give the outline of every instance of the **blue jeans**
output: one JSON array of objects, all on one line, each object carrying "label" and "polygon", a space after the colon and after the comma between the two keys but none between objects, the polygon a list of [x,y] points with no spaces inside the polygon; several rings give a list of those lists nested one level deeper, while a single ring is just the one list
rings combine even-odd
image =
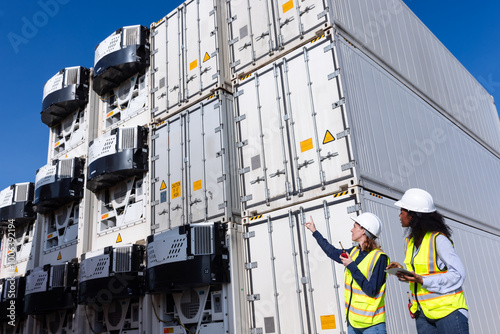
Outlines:
[{"label": "blue jeans", "polygon": [[468,320],[466,316],[462,314],[458,309],[447,316],[443,318],[434,320],[426,318],[423,312],[417,312],[416,317],[416,325],[418,333],[427,334],[469,334],[469,329]]},{"label": "blue jeans", "polygon": [[385,323],[381,323],[367,328],[355,328],[348,324],[348,334],[386,334],[386,325]]}]

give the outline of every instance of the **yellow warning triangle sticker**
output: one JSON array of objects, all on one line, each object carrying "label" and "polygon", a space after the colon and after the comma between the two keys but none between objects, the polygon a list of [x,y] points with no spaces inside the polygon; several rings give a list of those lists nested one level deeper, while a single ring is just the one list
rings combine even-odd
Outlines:
[{"label": "yellow warning triangle sticker", "polygon": [[122,242],[122,239],[120,234],[119,233],[116,241],[116,243],[118,243]]},{"label": "yellow warning triangle sticker", "polygon": [[61,252],[59,252],[57,259],[57,260],[61,260],[62,258]]},{"label": "yellow warning triangle sticker", "polygon": [[331,134],[329,130],[327,130],[324,137],[323,144],[326,144],[335,140],[334,136]]},{"label": "yellow warning triangle sticker", "polygon": [[162,190],[166,189],[166,185],[164,181],[162,181],[161,185],[160,190]]},{"label": "yellow warning triangle sticker", "polygon": [[204,57],[203,62],[205,62],[210,59],[210,55],[206,52],[205,56]]},{"label": "yellow warning triangle sticker", "polygon": [[16,265],[15,272],[16,273],[18,273],[18,269]]}]

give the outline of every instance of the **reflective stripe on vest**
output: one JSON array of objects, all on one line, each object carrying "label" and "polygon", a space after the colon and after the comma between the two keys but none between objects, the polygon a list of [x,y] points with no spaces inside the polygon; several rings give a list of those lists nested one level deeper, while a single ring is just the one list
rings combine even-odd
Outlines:
[{"label": "reflective stripe on vest", "polygon": [[[427,318],[434,319],[440,319],[454,311],[461,308],[468,309],[465,300],[462,289],[443,294],[428,291],[422,287],[422,285],[410,282],[410,288],[412,296],[413,304],[411,308],[411,312],[416,312],[419,305]],[[436,237],[441,234],[437,232],[427,232],[423,239],[417,254],[413,257],[414,247],[414,239],[406,238],[405,242],[406,250],[406,254],[404,262],[407,268],[414,271],[419,275],[424,276],[436,275],[446,273],[447,269],[440,270],[437,264]],[[415,287],[416,291],[417,296],[415,296]]]},{"label": "reflective stripe on vest", "polygon": [[[346,316],[353,327],[358,328],[366,328],[381,323],[385,322],[385,290],[386,284],[384,283],[378,293],[375,297],[370,297],[363,292],[360,287],[353,278],[349,270],[345,270],[345,296]],[[385,255],[381,250],[373,250],[358,264],[358,268],[367,279],[371,278],[375,266],[381,255]],[[359,255],[360,249],[356,246],[349,254],[354,261]],[[387,256],[387,264],[390,262]]]}]

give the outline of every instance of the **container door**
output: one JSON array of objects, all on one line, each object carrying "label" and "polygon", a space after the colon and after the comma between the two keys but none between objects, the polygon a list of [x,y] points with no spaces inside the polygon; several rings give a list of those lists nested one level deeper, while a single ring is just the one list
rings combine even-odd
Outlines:
[{"label": "container door", "polygon": [[183,120],[180,116],[176,116],[165,121],[156,127],[153,131],[152,138],[152,169],[153,173],[152,188],[152,213],[154,229],[158,232],[185,224],[184,210],[185,186],[185,181],[183,173],[184,149],[184,142],[181,124]]},{"label": "container door", "polygon": [[283,89],[283,85],[280,75],[280,69],[276,66],[268,66],[265,70],[255,73],[238,86],[236,93],[237,99],[237,112],[236,119],[239,137],[237,141],[241,161],[239,174],[241,175],[242,185],[244,194],[242,200],[246,207],[261,205],[267,206],[273,201],[280,199],[290,200],[292,193],[292,174],[288,138],[289,134],[285,126],[285,111]]},{"label": "container door", "polygon": [[183,90],[184,88],[182,82],[183,71],[182,66],[182,39],[181,35],[182,23],[182,14],[180,9],[174,11],[166,17],[166,39],[164,42],[166,46],[166,64],[167,70],[166,74],[167,82],[166,92],[167,100],[167,111],[180,105],[183,100]]},{"label": "container door", "polygon": [[151,80],[152,84],[151,95],[151,105],[153,117],[156,117],[166,112],[168,100],[167,77],[167,22],[165,18],[159,22],[151,25]]},{"label": "container door", "polygon": [[272,1],[277,21],[275,25],[278,37],[278,48],[283,48],[288,45],[293,43],[298,44],[308,33],[323,29],[328,26],[328,6],[326,1],[310,0],[280,0],[276,1]]},{"label": "container door", "polygon": [[356,202],[355,197],[348,196],[346,192],[335,198],[330,196],[284,210],[275,211],[265,216],[258,216],[251,219],[245,227],[245,235],[248,252],[245,266],[248,278],[247,290],[251,328],[262,329],[263,333],[318,333],[323,330],[332,330],[327,333],[344,333],[343,323],[344,315],[343,285],[344,267],[327,257],[304,225],[312,217],[317,228],[328,241],[338,248],[340,240],[345,247],[351,247],[351,236],[352,220],[348,218],[355,213],[349,213]]},{"label": "container door", "polygon": [[184,24],[183,34],[185,58],[185,74],[184,78],[185,96],[187,100],[205,92],[217,83],[218,79],[217,52],[217,38],[215,22],[217,15],[212,1],[202,1],[198,0],[188,2],[183,6]]},{"label": "container door", "polygon": [[226,177],[227,163],[226,156],[229,152],[227,145],[227,135],[223,132],[228,131],[228,124],[225,124],[225,114],[229,113],[228,106],[223,97],[220,99],[214,96],[189,109],[186,115],[187,157],[186,162],[187,184],[187,198],[188,222],[192,223],[206,221],[221,216],[226,212],[227,195],[226,183],[230,181]]},{"label": "container door", "polygon": [[293,55],[283,59],[282,66],[287,102],[287,108],[288,124],[292,139],[292,149],[297,191],[300,197],[304,192],[315,189],[324,190],[329,183],[346,178],[352,177],[352,172],[349,167],[350,155],[347,142],[345,138],[349,132],[346,128],[341,91],[332,47],[332,38],[324,38],[309,44]]},{"label": "container door", "polygon": [[229,40],[231,65],[233,73],[239,72],[247,66],[273,52],[275,45],[275,38],[272,23],[272,13],[269,1],[261,1],[242,0],[227,2],[229,31]]}]

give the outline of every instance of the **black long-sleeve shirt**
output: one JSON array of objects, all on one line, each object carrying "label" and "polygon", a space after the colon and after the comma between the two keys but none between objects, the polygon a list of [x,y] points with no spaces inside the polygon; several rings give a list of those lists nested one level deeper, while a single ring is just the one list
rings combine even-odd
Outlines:
[{"label": "black long-sleeve shirt", "polygon": [[[388,258],[386,255],[382,254],[379,258],[373,270],[372,276],[369,280],[362,274],[357,265],[365,258],[368,253],[362,250],[360,250],[358,257],[346,267],[351,273],[353,278],[361,288],[364,293],[373,298],[379,293],[382,286],[386,280],[386,275],[385,270]],[[328,257],[341,264],[340,256],[343,250],[336,248],[332,245],[322,236],[320,232],[316,230],[313,234],[313,236],[317,241],[319,245]],[[349,254],[354,247],[345,250]]]}]

